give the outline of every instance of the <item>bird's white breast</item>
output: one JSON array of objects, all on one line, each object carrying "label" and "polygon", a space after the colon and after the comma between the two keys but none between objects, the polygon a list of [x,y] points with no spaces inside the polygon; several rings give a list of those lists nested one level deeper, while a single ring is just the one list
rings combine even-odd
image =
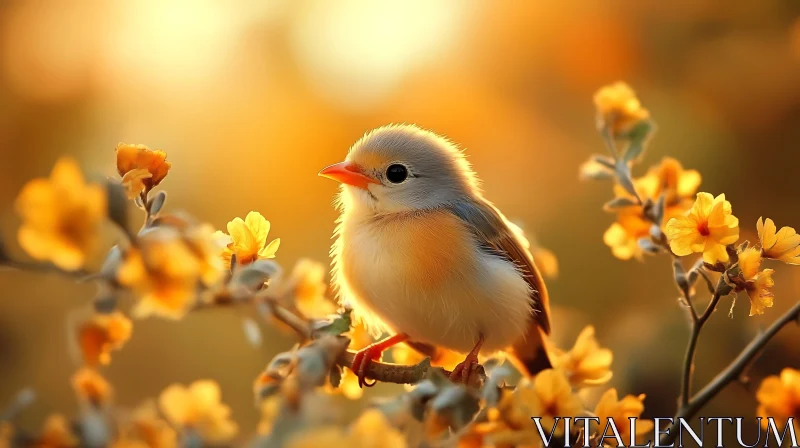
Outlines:
[{"label": "bird's white breast", "polygon": [[394,333],[407,333],[412,340],[433,344],[463,353],[472,349],[480,334],[485,336],[484,352],[502,350],[522,337],[531,314],[529,287],[513,264],[506,260],[479,250],[476,241],[463,222],[446,211],[429,212],[378,218],[343,216],[334,250],[334,280],[339,288],[341,299],[348,302],[359,316],[369,324],[380,327]]}]

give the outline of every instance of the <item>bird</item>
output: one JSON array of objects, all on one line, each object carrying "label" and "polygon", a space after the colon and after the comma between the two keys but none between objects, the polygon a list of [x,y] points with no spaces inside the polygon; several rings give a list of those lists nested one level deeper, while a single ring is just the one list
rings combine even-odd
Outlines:
[{"label": "bird", "polygon": [[531,375],[552,366],[544,344],[550,332],[549,297],[542,277],[529,250],[530,245],[519,227],[512,223],[483,195],[479,180],[461,149],[447,138],[412,124],[390,124],[367,132],[351,146],[344,161],[322,169],[318,175],[340,182],[341,186],[333,203],[340,213],[336,223],[331,251],[331,281],[341,305],[352,310],[354,319],[361,322],[375,334],[390,334],[386,338],[361,349],[355,354],[351,369],[358,377],[359,387],[375,385],[367,381],[366,374],[369,363],[380,359],[383,352],[398,343],[405,343],[415,348],[447,349],[465,355],[464,360],[455,367],[449,378],[466,383],[478,360],[478,355],[490,355],[501,351],[510,354],[515,364]]}]

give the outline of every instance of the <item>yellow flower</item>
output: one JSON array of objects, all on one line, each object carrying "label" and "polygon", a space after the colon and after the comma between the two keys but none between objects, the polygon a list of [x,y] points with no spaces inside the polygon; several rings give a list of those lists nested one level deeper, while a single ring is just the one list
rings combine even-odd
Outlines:
[{"label": "yellow flower", "polygon": [[122,178],[129,196],[135,196],[143,191],[148,192],[163,181],[171,167],[171,163],[166,160],[167,154],[161,150],[152,150],[144,145],[139,145],[119,143],[116,148],[116,164],[118,173]]},{"label": "yellow flower", "polygon": [[763,256],[767,258],[779,260],[789,264],[800,264],[800,235],[797,234],[794,228],[788,227],[782,227],[776,234],[776,226],[772,220],[768,218],[763,222],[760,217],[757,223],[758,234],[761,243]]},{"label": "yellow flower", "polygon": [[348,432],[337,426],[323,426],[307,431],[299,432],[288,440],[286,448],[316,448],[324,446],[336,447],[367,448],[407,448],[407,443],[403,435],[391,425],[382,412],[376,409],[368,409],[351,425]]},{"label": "yellow flower", "polygon": [[[603,240],[606,245],[610,247],[614,256],[622,260],[629,260],[632,258],[642,260],[643,252],[638,243],[639,239],[646,237],[650,233],[644,233],[637,231],[632,227],[627,227],[621,222],[614,222],[605,232],[603,236]],[[620,216],[620,221],[631,222],[635,220],[634,218],[624,218]]]},{"label": "yellow flower", "polygon": [[16,200],[16,210],[23,220],[18,232],[18,239],[21,246],[30,256],[37,260],[50,261],[60,268],[66,270],[77,270],[85,264],[87,256],[97,245],[100,227],[106,215],[107,207],[105,189],[98,185],[85,183],[82,173],[74,160],[62,157],[55,165],[48,179],[41,178],[32,180],[24,186]]},{"label": "yellow flower", "polygon": [[81,401],[96,406],[101,406],[109,402],[112,395],[112,389],[110,384],[94,369],[84,367],[73,375],[71,381],[74,390]]},{"label": "yellow flower", "polygon": [[227,223],[228,234],[219,231],[214,235],[218,239],[225,242],[226,246],[223,250],[222,257],[226,266],[230,269],[232,255],[236,254],[236,264],[245,265],[260,259],[274,258],[280,244],[280,239],[276,239],[267,244],[267,239],[271,224],[259,213],[255,211],[250,211],[244,220],[238,217]]},{"label": "yellow flower", "polygon": [[738,218],[732,215],[732,208],[730,202],[726,201],[724,193],[714,198],[710,193],[698,193],[697,199],[688,215],[670,219],[665,228],[665,232],[672,250],[677,256],[685,256],[697,252],[702,252],[704,261],[710,264],[729,261],[729,257],[726,250],[727,245],[735,243],[739,237]]},{"label": "yellow flower", "polygon": [[756,393],[756,397],[759,404],[757,411],[757,416],[762,417],[761,426],[766,428],[768,424],[767,417],[773,417],[780,431],[787,423],[789,418],[793,418],[794,433],[800,434],[800,371],[790,368],[784,368],[779,377],[773,375],[764,379]]},{"label": "yellow flower", "polygon": [[774,281],[771,277],[775,270],[769,269],[764,269],[752,281],[747,283],[747,292],[750,298],[751,306],[749,316],[764,314],[764,310],[773,306],[774,302],[774,295],[771,289],[774,285]]},{"label": "yellow flower", "polygon": [[175,448],[178,446],[177,439],[177,433],[166,421],[159,417],[157,408],[152,401],[147,401],[134,410],[129,420],[124,428],[124,432],[126,440],[139,442],[150,448]]},{"label": "yellow flower", "polygon": [[70,423],[61,415],[55,414],[48,417],[44,424],[42,431],[37,439],[31,445],[40,448],[62,448],[77,447],[79,444],[79,439],[73,434]]},{"label": "yellow flower", "polygon": [[210,286],[219,279],[221,272],[218,257],[214,254],[210,228],[203,226],[195,226],[184,230],[183,235],[174,228],[163,226],[150,229],[140,234],[134,246],[127,250],[117,274],[118,281],[123,285],[133,289],[139,299],[133,310],[134,316],[141,317],[153,315],[176,319],[182,318],[195,303],[199,285]]},{"label": "yellow flower", "polygon": [[[600,422],[598,427],[598,431],[601,435],[606,427],[611,417],[624,443],[628,443],[631,437],[630,430],[630,417],[636,418],[636,436],[642,436],[651,432],[654,428],[654,424],[652,420],[643,420],[639,418],[644,410],[643,401],[646,395],[642,394],[638,396],[628,395],[619,400],[617,390],[612,388],[605,392],[597,404],[594,412],[596,416],[600,418]],[[610,430],[608,434],[613,434]]]},{"label": "yellow flower", "polygon": [[176,384],[170,386],[162,392],[159,398],[159,406],[166,417],[174,426],[190,429],[197,432],[206,442],[215,443],[228,441],[235,436],[238,430],[237,424],[230,419],[230,408],[221,402],[221,393],[217,383],[211,380],[195,381],[188,387]]},{"label": "yellow flower", "polygon": [[539,372],[534,379],[523,378],[512,393],[505,396],[498,405],[498,409],[504,420],[515,429],[534,428],[534,423],[530,417],[540,417],[542,428],[552,428],[556,417],[575,417],[584,414],[584,409],[579,399],[573,392],[569,382],[563,372],[557,370],[550,369]]},{"label": "yellow flower", "polygon": [[88,366],[109,365],[111,358],[111,351],[120,349],[130,339],[132,331],[132,321],[118,311],[108,314],[96,313],[88,320],[78,327],[78,340],[84,361]]},{"label": "yellow flower", "polygon": [[774,296],[771,289],[774,285],[774,281],[771,277],[775,270],[769,269],[765,269],[759,272],[762,259],[762,251],[754,247],[751,247],[739,252],[739,267],[745,280],[744,288],[747,292],[751,303],[750,316],[764,314],[765,308],[773,307]]},{"label": "yellow flower", "polygon": [[649,113],[647,109],[643,108],[631,87],[620,81],[603,87],[596,92],[593,98],[597,113],[597,126],[600,130],[610,127],[614,135],[620,135],[630,131],[633,127],[641,122],[649,119]]},{"label": "yellow flower", "polygon": [[565,353],[557,353],[553,358],[554,367],[563,370],[569,379],[570,383],[578,387],[603,384],[609,381],[613,375],[610,369],[613,358],[611,350],[600,347],[595,337],[595,330],[593,326],[587,326],[581,331],[572,349]]},{"label": "yellow flower", "polygon": [[687,210],[691,207],[692,199],[695,195],[702,179],[700,173],[696,170],[685,170],[679,161],[670,157],[665,157],[659,165],[649,168],[647,176],[650,182],[656,181],[648,197],[655,201],[663,193],[665,196],[665,203],[667,208],[678,206],[683,210]]}]

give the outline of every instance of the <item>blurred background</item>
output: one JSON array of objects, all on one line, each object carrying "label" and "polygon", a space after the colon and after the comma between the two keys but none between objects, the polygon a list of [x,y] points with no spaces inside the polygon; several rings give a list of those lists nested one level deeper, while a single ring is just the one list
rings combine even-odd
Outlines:
[{"label": "blurred background", "polygon": [[[666,257],[627,262],[614,259],[601,237],[614,218],[600,209],[611,196],[611,184],[579,182],[577,166],[593,153],[605,151],[594,129],[593,91],[620,78],[631,84],[660,127],[644,161],[653,165],[669,154],[703,173],[702,191],[727,194],[742,225],[743,237],[755,240],[755,221],[764,214],[782,225],[800,226],[797,175],[800,152],[800,3],[793,1],[706,0],[585,2],[580,0],[512,2],[439,0],[335,1],[167,2],[161,0],[56,2],[7,0],[0,2],[0,214],[5,242],[19,257],[13,199],[27,179],[47,175],[58,156],[73,155],[95,179],[114,175],[114,147],[120,140],[166,150],[174,166],[162,187],[169,192],[169,209],[185,209],[221,229],[231,219],[257,209],[272,222],[271,236],[283,239],[277,260],[288,268],[301,256],[326,262],[335,215],[331,202],[337,185],[316,176],[318,169],[343,159],[349,146],[367,130],[387,123],[410,122],[446,135],[462,145],[484,183],[486,196],[558,256],[561,275],[550,282],[556,342],[567,349],[585,324],[595,324],[600,342],[615,352],[613,385],[623,393],[647,393],[645,417],[672,415],[688,330]],[[224,398],[245,430],[254,428],[259,415],[253,404],[252,381],[274,354],[291,346],[291,338],[267,328],[263,348],[250,346],[242,329],[243,309],[192,314],[179,324],[153,319],[136,322],[132,339],[105,372],[117,389],[116,402],[132,406],[172,383],[212,377],[221,383]],[[24,385],[36,388],[40,398],[22,417],[31,426],[51,411],[75,408],[68,378],[77,366],[67,349],[67,314],[92,299],[94,288],[54,275],[0,271],[0,399],[7,400]],[[724,299],[699,346],[696,384],[705,384],[759,331],[800,297],[800,270],[778,265],[775,306],[763,316],[747,318],[747,297],[741,296],[732,320],[724,316],[731,299]],[[754,416],[756,403],[752,393],[760,380],[785,366],[800,367],[799,328],[787,328],[753,366],[750,389],[733,384],[702,415]],[[382,385],[369,392],[372,396],[396,394],[400,388]]]}]

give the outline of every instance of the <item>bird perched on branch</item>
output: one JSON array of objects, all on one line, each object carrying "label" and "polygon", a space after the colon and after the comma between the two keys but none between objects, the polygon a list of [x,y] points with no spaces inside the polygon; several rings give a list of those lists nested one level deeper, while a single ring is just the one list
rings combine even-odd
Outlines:
[{"label": "bird perched on branch", "polygon": [[476,175],[460,150],[446,138],[411,125],[389,125],[368,132],[351,147],[345,161],[322,169],[320,175],[342,183],[336,203],[341,212],[332,249],[333,282],[338,291],[340,301],[369,327],[392,334],[357,353],[351,369],[359,376],[359,385],[369,385],[364,376],[369,362],[379,359],[383,351],[400,342],[446,348],[466,355],[465,360],[453,370],[452,379],[466,382],[480,354],[508,351],[531,375],[551,366],[542,340],[550,330],[548,296],[541,276],[529,251],[529,244],[520,230],[482,195]]}]

